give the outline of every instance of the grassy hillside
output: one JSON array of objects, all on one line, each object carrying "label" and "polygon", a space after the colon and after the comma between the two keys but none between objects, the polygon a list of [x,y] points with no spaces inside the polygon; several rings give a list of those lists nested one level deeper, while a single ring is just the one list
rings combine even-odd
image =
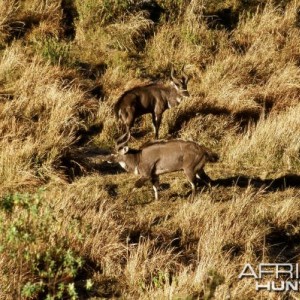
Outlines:
[{"label": "grassy hillside", "polygon": [[[262,291],[256,293],[253,279],[237,279],[245,263],[278,262],[299,263],[300,239],[300,34],[299,1],[187,0],[144,1],[138,0],[55,0],[51,1],[23,0],[0,0],[0,299],[220,299],[298,299],[299,295],[292,291],[281,293]],[[113,114],[113,104],[126,89],[156,80],[167,83],[172,65],[178,73],[183,66],[191,78],[189,84],[190,97],[178,106],[165,112],[160,132],[160,137],[193,140],[210,148],[220,155],[220,162],[206,165],[205,171],[214,180],[210,188],[201,185],[193,202],[190,198],[190,186],[181,172],[161,176],[162,188],[160,201],[155,201],[151,184],[133,191],[135,175],[124,173],[120,167],[87,158],[92,153],[106,154],[114,151],[114,140],[122,131]],[[137,120],[129,146],[136,148],[153,138],[150,117],[145,116]]]}]

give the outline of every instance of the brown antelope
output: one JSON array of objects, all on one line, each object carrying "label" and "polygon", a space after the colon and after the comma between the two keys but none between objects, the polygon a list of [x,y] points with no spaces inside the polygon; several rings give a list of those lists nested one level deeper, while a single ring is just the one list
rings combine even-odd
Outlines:
[{"label": "brown antelope", "polygon": [[182,69],[183,76],[179,79],[174,76],[174,72],[172,67],[171,72],[171,80],[170,85],[164,85],[160,83],[152,83],[147,85],[135,87],[123,93],[117,101],[114,108],[116,117],[119,120],[126,126],[126,132],[117,140],[120,141],[130,134],[130,130],[133,125],[136,118],[142,115],[150,113],[152,116],[153,127],[154,127],[155,138],[158,139],[159,133],[159,129],[164,111],[179,104],[182,100],[184,98],[189,96],[187,86],[189,79]]},{"label": "brown antelope", "polygon": [[156,201],[158,198],[159,175],[166,173],[183,170],[192,188],[192,200],[195,195],[195,188],[196,178],[200,178],[200,174],[204,173],[203,168],[206,162],[214,162],[218,161],[218,155],[207,148],[192,141],[175,140],[161,141],[155,141],[144,145],[138,150],[130,149],[126,146],[124,146],[129,139],[127,136],[127,141],[123,142],[122,145],[119,145],[117,154],[113,154],[107,157],[107,161],[119,163],[127,172],[130,172],[140,176],[140,179],[135,182],[135,187],[140,187],[148,180],[150,180],[153,186]]}]

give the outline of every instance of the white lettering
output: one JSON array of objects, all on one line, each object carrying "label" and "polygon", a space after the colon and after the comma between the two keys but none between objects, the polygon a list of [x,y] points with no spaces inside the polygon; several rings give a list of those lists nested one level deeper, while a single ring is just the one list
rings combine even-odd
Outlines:
[{"label": "white lettering", "polygon": [[294,267],[295,274],[295,278],[298,279],[299,279],[299,264],[297,264],[299,263],[295,264],[295,269]]},{"label": "white lettering", "polygon": [[288,281],[286,283],[286,289],[284,290],[289,291],[287,290],[299,291],[299,281],[296,281],[292,282]]},{"label": "white lettering", "polygon": [[285,283],[284,281],[280,281],[280,286],[277,286],[275,282],[273,282],[275,281],[271,282],[271,290],[274,291],[285,291]]},{"label": "white lettering", "polygon": [[261,279],[263,276],[263,274],[273,274],[274,272],[274,270],[270,270],[266,268],[276,267],[276,264],[270,263],[262,263],[260,264],[259,265],[259,274],[258,278]]},{"label": "white lettering", "polygon": [[256,291],[263,290],[261,289],[265,289],[268,291],[275,291],[279,292],[292,290],[293,291],[299,291],[299,281],[292,282],[290,281],[280,281],[280,283],[276,283],[275,281],[270,281],[264,284],[258,284],[260,283],[256,282]]},{"label": "white lettering", "polygon": [[[291,279],[299,279],[299,264],[283,263],[261,263],[258,265],[257,274],[254,269],[250,263],[246,263],[242,271],[238,276],[239,280],[244,277],[253,278],[256,280],[255,287],[256,291],[264,290],[278,292],[295,291],[299,292],[300,284],[299,280],[295,280],[291,281]],[[261,282],[263,278],[269,278],[269,280],[265,279],[264,282]]]},{"label": "white lettering", "polygon": [[[239,275],[238,278],[240,279],[244,277],[254,277],[255,279],[259,278],[253,269],[251,265],[252,264],[247,263],[244,267],[242,271]],[[246,272],[249,268],[250,272],[251,273],[246,273]]]},{"label": "white lettering", "polygon": [[270,291],[271,287],[271,283],[269,282],[268,282],[265,284],[259,284],[257,281],[256,283],[256,291],[263,290],[261,289],[265,289],[269,291]]},{"label": "white lettering", "polygon": [[[290,264],[280,263],[276,265],[276,279],[278,279],[280,274],[287,274],[289,275],[289,279],[293,279],[294,278],[293,273],[293,264]],[[282,269],[283,268],[288,268],[288,270]]]}]

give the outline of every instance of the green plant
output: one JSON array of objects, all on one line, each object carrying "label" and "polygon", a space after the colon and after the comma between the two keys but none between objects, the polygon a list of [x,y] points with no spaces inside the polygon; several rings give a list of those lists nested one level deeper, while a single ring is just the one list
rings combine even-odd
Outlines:
[{"label": "green plant", "polygon": [[53,64],[71,64],[72,62],[70,54],[70,44],[63,41],[59,41],[59,39],[55,37],[51,37],[41,40],[43,41],[38,42],[37,47],[38,51],[44,58],[48,60]]},{"label": "green plant", "polygon": [[132,1],[128,0],[95,0],[81,1],[75,0],[76,6],[79,14],[78,19],[80,26],[86,29],[92,27],[104,25],[127,13],[127,12],[132,4]]},{"label": "green plant", "polygon": [[161,271],[158,271],[156,277],[155,275],[152,279],[153,284],[156,289],[162,288],[165,283],[169,280],[169,276],[168,274]]},{"label": "green plant", "polygon": [[[17,193],[3,197],[0,203],[0,238],[1,250],[0,255],[1,261],[5,261],[5,266],[1,268],[0,282],[16,277],[18,278],[17,286],[12,285],[11,288],[17,291],[17,296],[31,299],[42,296],[48,299],[61,299],[67,296],[73,299],[77,299],[76,285],[74,281],[83,264],[83,260],[72,250],[66,238],[57,238],[57,231],[60,227],[56,220],[53,209],[50,205],[42,196],[42,189],[35,194],[26,194]],[[77,229],[72,225],[69,230],[74,234]]]}]

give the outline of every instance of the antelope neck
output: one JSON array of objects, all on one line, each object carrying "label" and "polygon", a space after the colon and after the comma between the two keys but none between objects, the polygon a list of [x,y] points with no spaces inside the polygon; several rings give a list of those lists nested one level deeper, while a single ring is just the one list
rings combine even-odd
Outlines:
[{"label": "antelope neck", "polygon": [[134,173],[138,172],[138,167],[140,159],[140,157],[139,153],[131,154],[129,153],[128,155],[128,153],[124,155],[126,157],[121,157],[119,162],[122,167],[123,162],[126,166],[125,170],[126,169],[128,169],[129,172],[133,172]]}]

